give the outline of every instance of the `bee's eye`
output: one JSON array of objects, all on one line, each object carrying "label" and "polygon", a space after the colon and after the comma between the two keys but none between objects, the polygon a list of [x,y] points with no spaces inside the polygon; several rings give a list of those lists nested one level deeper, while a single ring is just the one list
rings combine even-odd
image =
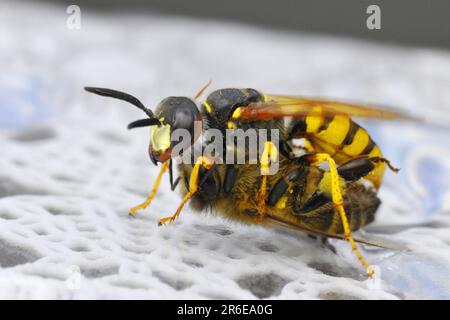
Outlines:
[{"label": "bee's eye", "polygon": [[201,121],[201,115],[195,103],[191,99],[184,97],[170,97],[163,100],[159,105],[157,109],[157,116],[159,119],[163,119],[162,123],[169,125],[171,129],[171,133],[178,129],[183,129],[188,131],[191,136],[191,142],[193,143],[197,137],[196,136],[196,129],[197,121]]}]

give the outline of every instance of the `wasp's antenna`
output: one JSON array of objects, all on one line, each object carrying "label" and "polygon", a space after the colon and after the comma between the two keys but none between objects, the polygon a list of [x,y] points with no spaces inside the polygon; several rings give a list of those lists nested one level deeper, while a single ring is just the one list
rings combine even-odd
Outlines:
[{"label": "wasp's antenna", "polygon": [[92,93],[103,96],[111,97],[125,101],[126,101],[134,105],[145,112],[150,118],[154,118],[154,115],[152,111],[144,106],[137,98],[129,94],[119,91],[105,88],[91,87],[84,87],[85,90]]},{"label": "wasp's antenna", "polygon": [[196,99],[201,96],[204,92],[209,86],[212,82],[212,79],[210,79],[206,85],[195,95],[194,99]]},{"label": "wasp's antenna", "polygon": [[131,123],[126,127],[129,129],[131,129],[141,127],[145,127],[155,125],[159,125],[161,124],[159,120],[156,118],[145,118],[147,119],[143,119],[137,120]]}]

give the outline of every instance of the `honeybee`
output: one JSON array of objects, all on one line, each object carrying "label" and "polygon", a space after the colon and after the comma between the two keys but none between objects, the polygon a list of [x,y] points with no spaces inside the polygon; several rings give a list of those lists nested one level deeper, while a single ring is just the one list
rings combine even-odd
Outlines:
[{"label": "honeybee", "polygon": [[[148,117],[128,124],[128,129],[149,126],[151,142],[149,146],[149,157],[155,165],[161,164],[161,168],[148,198],[141,204],[131,208],[130,214],[135,215],[138,210],[145,209],[154,198],[164,173],[168,170],[171,189],[175,189],[180,182],[183,199],[174,214],[159,221],[159,225],[174,221],[180,214],[184,205],[190,201],[193,207],[200,210],[209,207],[226,217],[249,223],[256,223],[269,226],[280,225],[301,230],[309,235],[324,238],[335,238],[347,240],[370,277],[373,270],[362,256],[355,242],[364,242],[353,238],[351,233],[372,222],[381,201],[377,196],[386,168],[398,172],[383,155],[380,148],[372,139],[367,131],[350,118],[355,116],[382,119],[412,119],[397,111],[330,100],[270,95],[251,89],[226,88],[212,92],[198,105],[194,100],[201,96],[209,83],[192,99],[185,97],[168,97],[159,103],[154,113],[136,98],[126,93],[105,88],[85,87],[88,92],[124,100],[134,105],[146,113]],[[268,136],[256,162],[238,164],[228,161],[217,161],[217,157],[201,155],[178,165],[179,177],[174,180],[173,164],[174,152],[177,143],[172,136],[178,128],[190,133],[188,148],[192,149],[202,132],[209,129],[225,132],[246,129],[278,130],[278,143]],[[303,154],[299,155],[293,142],[298,139],[304,140]],[[248,153],[247,147],[241,148],[233,144],[233,158],[238,152]],[[279,170],[270,174],[269,165],[277,161]],[[199,133],[195,125],[199,121],[202,125]],[[209,145],[207,141],[199,147],[203,150]],[[328,168],[319,165],[328,162]]]}]

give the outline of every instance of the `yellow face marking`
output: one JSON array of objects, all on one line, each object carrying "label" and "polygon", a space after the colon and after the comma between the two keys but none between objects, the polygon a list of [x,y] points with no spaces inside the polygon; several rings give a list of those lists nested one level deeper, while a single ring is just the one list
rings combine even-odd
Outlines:
[{"label": "yellow face marking", "polygon": [[163,125],[159,126],[155,125],[150,127],[150,133],[151,139],[152,149],[156,151],[164,151],[170,148],[171,142],[170,129],[170,125],[166,124],[168,125]]},{"label": "yellow face marking", "polygon": [[320,139],[334,145],[340,145],[345,138],[350,127],[350,119],[348,116],[340,115],[336,115],[333,119],[328,125],[327,129],[319,132],[317,135]]},{"label": "yellow face marking", "polygon": [[359,155],[365,148],[369,142],[369,136],[367,132],[363,129],[359,127],[355,135],[351,144],[346,146],[342,149],[345,154],[352,156]]},{"label": "yellow face marking", "polygon": [[268,102],[270,99],[269,95],[265,94],[262,94],[263,100],[263,102]]},{"label": "yellow face marking", "polygon": [[207,112],[207,113],[211,113],[212,111],[212,107],[208,102],[204,101],[200,104],[202,104],[204,106]]}]

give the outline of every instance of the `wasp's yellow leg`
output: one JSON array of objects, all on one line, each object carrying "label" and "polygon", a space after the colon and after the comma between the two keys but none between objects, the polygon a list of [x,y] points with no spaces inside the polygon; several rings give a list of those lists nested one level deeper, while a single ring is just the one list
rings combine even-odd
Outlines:
[{"label": "wasp's yellow leg", "polygon": [[278,157],[278,151],[276,146],[271,142],[269,141],[265,143],[263,152],[261,156],[260,167],[262,178],[260,190],[257,198],[258,202],[258,211],[260,215],[258,219],[262,220],[266,211],[266,204],[267,182],[267,177],[270,173],[270,161],[277,161]]},{"label": "wasp's yellow leg", "polygon": [[178,207],[174,215],[160,219],[159,223],[160,225],[164,224],[169,221],[169,222],[173,222],[179,215],[182,209],[189,199],[197,192],[198,188],[198,180],[200,167],[206,167],[204,168],[209,169],[214,165],[214,161],[208,159],[208,158],[202,156],[197,159],[193,169],[190,176],[189,185],[189,192],[186,194],[181,203]]},{"label": "wasp's yellow leg", "polygon": [[361,263],[366,269],[369,277],[373,276],[374,272],[372,267],[365,260],[357,247],[355,242],[351,235],[351,233],[344,207],[344,203],[342,194],[340,188],[339,177],[334,159],[328,154],[324,153],[319,153],[310,156],[310,158],[316,163],[328,162],[330,171],[330,176],[331,190],[332,200],[338,211],[343,225],[344,233],[344,237],[350,244],[353,250],[357,254],[358,259]]},{"label": "wasp's yellow leg", "polygon": [[169,163],[170,160],[165,161],[167,162],[162,163],[160,171],[158,175],[150,193],[147,199],[143,203],[131,208],[129,214],[132,216],[134,216],[138,210],[145,209],[151,202],[155,196],[160,184],[161,180],[162,177],[166,170],[167,170]]}]

